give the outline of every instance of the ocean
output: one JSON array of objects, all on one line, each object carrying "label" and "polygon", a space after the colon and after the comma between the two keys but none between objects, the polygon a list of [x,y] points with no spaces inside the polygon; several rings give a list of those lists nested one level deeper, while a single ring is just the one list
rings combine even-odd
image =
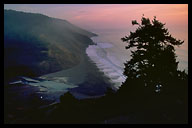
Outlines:
[{"label": "ocean", "polygon": [[[124,68],[124,64],[125,62],[130,60],[131,56],[131,50],[129,50],[125,49],[126,43],[121,41],[121,38],[129,34],[127,30],[123,29],[119,30],[109,30],[111,29],[105,30],[107,29],[103,30],[99,29],[101,30],[94,30],[94,34],[95,33],[99,35],[96,37],[92,37],[93,42],[97,43],[95,44],[97,45],[91,45],[87,48],[86,53],[97,66],[106,76],[110,78],[111,81],[115,84],[114,88],[118,89],[121,85],[121,83],[125,81],[126,77],[126,76],[123,75]],[[178,69],[182,71],[185,70],[188,74],[188,42],[184,41],[186,42],[183,45],[179,47],[175,47],[177,59],[178,62],[179,60]]]}]

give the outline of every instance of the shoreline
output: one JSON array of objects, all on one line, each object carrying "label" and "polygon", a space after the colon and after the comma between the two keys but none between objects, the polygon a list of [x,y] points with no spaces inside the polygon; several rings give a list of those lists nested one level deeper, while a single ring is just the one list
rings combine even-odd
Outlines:
[{"label": "shoreline", "polygon": [[99,70],[104,73],[106,77],[108,77],[113,84],[113,85],[112,89],[117,90],[118,90],[122,83],[123,82],[124,82],[126,78],[125,77],[123,74],[123,68],[118,65],[117,64],[118,60],[114,59],[111,58],[114,56],[112,56],[108,53],[106,49],[110,48],[108,49],[115,47],[110,43],[103,42],[101,43],[96,39],[100,37],[91,37],[92,41],[95,42],[95,45],[88,45],[90,46],[86,49],[86,53],[91,60],[91,61],[95,63]]},{"label": "shoreline", "polygon": [[[36,78],[41,78],[43,82],[35,83],[28,83],[29,81],[28,80],[26,84],[37,87],[41,91],[37,92],[49,100],[53,98],[50,97],[56,97],[54,98],[58,103],[59,101],[59,95],[63,94],[69,91],[73,94],[75,98],[80,99],[84,99],[91,98],[100,97],[105,95],[106,88],[111,88],[116,91],[117,91],[124,80],[119,72],[119,67],[112,62],[107,56],[107,52],[105,50],[104,48],[112,47],[113,46],[109,43],[101,43],[95,42],[94,37],[98,37],[99,36],[95,36],[91,37],[88,37],[91,39],[91,43],[87,47],[84,53],[82,53],[80,63],[75,66],[71,68],[52,73],[50,73]],[[94,58],[86,51],[88,50],[92,50],[93,54],[101,58],[98,60],[94,60]],[[96,47],[95,49],[90,49],[91,46]],[[105,63],[99,63],[101,59]],[[26,78],[25,80],[29,79],[30,81],[30,78],[24,77],[22,78]],[[55,96],[54,93],[58,93]],[[102,45],[98,47],[97,47],[98,45]],[[101,52],[106,52],[104,54]],[[49,96],[49,95],[53,95],[54,96]],[[51,87],[53,86],[54,88]]]},{"label": "shoreline", "polygon": [[[19,104],[17,105],[11,102],[7,102],[4,106],[8,106],[6,112],[5,117],[6,115],[6,122],[13,123],[17,120],[20,120],[20,117],[17,117],[22,115],[22,117],[27,118],[28,115],[23,115],[21,114],[25,111],[29,111],[32,109],[34,110],[43,107],[43,108],[49,106],[54,103],[55,104],[59,103],[59,97],[65,93],[69,91],[76,99],[93,99],[98,98],[104,96],[107,88],[111,86],[110,80],[97,68],[96,64],[92,62],[88,56],[85,51],[82,55],[81,63],[74,67],[66,70],[63,70],[58,72],[52,73],[38,77],[30,77],[20,76],[24,81],[20,79],[17,81],[21,81],[24,83],[17,83],[9,84],[9,86],[6,86],[6,95],[5,99],[10,99],[10,101],[17,99]],[[60,83],[62,83],[61,82],[65,84],[70,83],[78,86],[74,88],[68,88],[67,91],[63,91],[59,93],[57,92],[58,96],[47,93],[45,89],[46,85],[44,85],[45,87],[44,88],[41,82],[52,82],[50,81],[54,81]],[[15,115],[13,111],[9,111],[11,110],[18,111],[19,113]],[[45,98],[49,95],[52,99],[47,99]],[[41,84],[36,85],[39,80]],[[54,87],[54,85],[53,84],[49,85]],[[35,86],[30,85],[30,84],[34,84]],[[52,92],[54,90],[50,88]],[[24,107],[26,103],[27,107]],[[48,77],[49,78],[44,78],[44,77]],[[21,109],[22,110],[17,110],[17,109]],[[35,104],[35,107],[31,107],[34,106]],[[56,98],[55,100],[53,99]]]},{"label": "shoreline", "polygon": [[[56,94],[57,92],[58,96],[55,95],[56,97],[55,100],[59,102],[59,94],[63,94],[69,91],[70,92],[78,99],[83,99],[99,97],[104,95],[107,87],[112,87],[112,84],[110,80],[97,66],[86,53],[86,51],[83,53],[81,53],[81,59],[80,63],[73,67],[68,69],[59,71],[54,73],[51,73],[37,77],[31,78],[33,77],[29,77],[21,76],[21,79],[15,82],[9,83],[13,85],[19,83],[25,85],[29,85],[33,87],[37,87],[39,90],[38,92],[34,92],[34,93],[38,93],[44,97],[48,99],[52,99],[50,95],[54,95],[55,92]],[[87,46],[87,48],[91,45],[97,44],[90,39],[91,40],[90,45]],[[36,78],[41,80],[39,81],[35,80]],[[52,92],[49,91],[51,90]]]}]

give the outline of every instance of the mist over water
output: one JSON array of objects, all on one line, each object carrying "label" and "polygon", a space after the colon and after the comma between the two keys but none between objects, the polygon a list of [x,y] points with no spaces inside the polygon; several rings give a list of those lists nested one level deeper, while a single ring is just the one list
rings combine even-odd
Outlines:
[{"label": "mist over water", "polygon": [[[13,9],[22,11],[39,13],[47,15],[53,17],[67,20],[71,23],[95,33],[100,36],[96,39],[100,42],[106,42],[114,44],[114,48],[107,48],[107,53],[109,51],[108,58],[119,58],[121,67],[124,67],[122,62],[130,59],[130,51],[124,49],[125,43],[121,42],[120,38],[124,37],[124,36],[129,34],[130,31],[134,31],[136,28],[131,25],[131,21],[135,20],[139,21],[143,14],[148,18],[152,19],[155,15],[159,21],[166,24],[165,26],[173,36],[177,38],[186,41],[181,46],[176,48],[177,61],[179,61],[178,68],[181,70],[186,70],[188,73],[188,4],[71,4],[56,4],[52,5],[40,4],[32,5],[34,4],[5,4],[4,7],[6,9]],[[114,61],[115,64],[119,61]]]},{"label": "mist over water", "polygon": [[[105,75],[110,78],[111,82],[115,85],[113,85],[114,89],[118,89],[125,80],[127,78],[123,75],[124,67],[124,63],[130,58],[129,55],[130,53],[126,50],[125,49],[125,45],[127,44],[120,42],[122,43],[117,42],[117,34],[115,37],[115,39],[113,34],[116,34],[117,33],[112,33],[109,31],[104,32],[96,32],[99,36],[90,38],[97,44],[95,45],[90,45],[86,50],[86,52],[87,54],[100,70],[100,71],[104,72]],[[122,34],[118,35],[120,37],[121,35]]]}]

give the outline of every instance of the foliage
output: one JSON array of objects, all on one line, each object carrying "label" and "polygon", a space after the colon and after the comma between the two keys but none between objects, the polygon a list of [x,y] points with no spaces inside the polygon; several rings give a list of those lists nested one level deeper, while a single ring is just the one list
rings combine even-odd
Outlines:
[{"label": "foliage", "polygon": [[130,32],[130,35],[122,38],[122,42],[127,42],[128,44],[125,49],[129,49],[133,48],[135,49],[131,51],[131,59],[125,63],[125,69],[124,73],[127,77],[127,79],[138,80],[145,86],[148,86],[153,87],[160,84],[161,85],[167,85],[169,81],[174,79],[178,77],[180,73],[177,69],[178,65],[176,58],[174,46],[178,46],[184,43],[184,41],[178,40],[170,35],[167,28],[165,28],[165,24],[162,23],[156,19],[156,16],[151,22],[150,19],[143,16],[141,19],[141,24],[139,24],[136,20],[132,21],[132,25],[138,25],[138,28],[134,31],[136,32]]}]

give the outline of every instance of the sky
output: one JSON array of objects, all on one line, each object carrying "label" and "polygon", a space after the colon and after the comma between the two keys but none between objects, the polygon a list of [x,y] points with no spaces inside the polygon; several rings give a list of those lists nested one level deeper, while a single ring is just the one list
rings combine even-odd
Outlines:
[{"label": "sky", "polygon": [[6,9],[12,9],[21,11],[30,12],[41,13],[53,17],[67,20],[72,23],[81,27],[86,28],[90,30],[97,29],[132,29],[131,22],[133,20],[140,20],[143,14],[147,17],[152,18],[155,16],[162,22],[166,24],[169,29],[175,33],[177,30],[176,36],[179,35],[188,33],[188,4],[5,4],[4,7]]},{"label": "sky", "polygon": [[184,50],[185,57],[187,57],[188,51],[188,4],[5,4],[3,9],[11,9],[21,11],[39,13],[44,14],[51,17],[57,18],[64,19],[80,27],[88,30],[94,32],[106,30],[115,31],[127,31],[127,35],[131,31],[133,31],[137,28],[134,26],[132,26],[131,21],[136,19],[139,23],[143,14],[144,16],[151,19],[156,15],[157,19],[163,23],[166,23],[165,27],[168,29],[171,34],[178,39],[184,40],[185,42],[180,49]]},{"label": "sky", "polygon": [[[166,26],[171,34],[176,37],[187,42],[188,42],[188,4],[5,4],[3,9],[11,9],[20,11],[40,13],[48,16],[67,20],[72,23],[87,30],[92,31],[108,29],[109,30],[123,30],[132,31],[136,28],[132,26],[131,21],[136,20],[139,22],[143,14],[147,17],[151,19],[156,15],[157,19],[166,24]],[[186,47],[187,49],[188,44],[186,42]]]},{"label": "sky", "polygon": [[73,23],[82,27],[82,26],[88,28],[88,27],[97,29],[98,28],[106,28],[110,29],[112,26],[116,29],[123,28],[130,26],[131,20],[139,20],[143,13],[146,17],[153,18],[155,15],[160,21],[165,22],[171,27],[176,26],[180,28],[185,28],[188,24],[188,5],[186,4],[5,4],[4,7],[6,9],[11,9],[29,12],[33,12],[40,13],[53,17],[63,19],[65,19]]}]

